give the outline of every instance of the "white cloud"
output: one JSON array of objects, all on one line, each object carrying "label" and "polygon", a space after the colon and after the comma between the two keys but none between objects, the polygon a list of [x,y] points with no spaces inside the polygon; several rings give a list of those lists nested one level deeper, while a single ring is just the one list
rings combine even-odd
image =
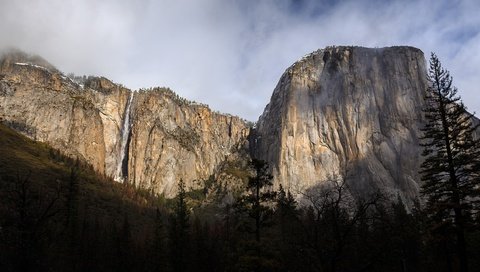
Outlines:
[{"label": "white cloud", "polygon": [[214,109],[239,115],[255,121],[269,100],[272,91],[284,70],[303,55],[328,45],[353,45],[374,46],[411,45],[421,48],[428,58],[430,51],[435,51],[446,68],[450,70],[467,106],[472,110],[480,113],[480,100],[477,96],[480,37],[480,17],[476,14],[480,8],[479,1],[408,1],[316,1],[312,0],[296,1],[281,0],[251,1],[234,0],[230,1],[212,0],[197,1],[177,0],[150,1],[76,0],[26,1],[0,0],[0,47],[12,46],[41,55],[65,72],[103,75],[132,88],[156,86],[168,86],[186,98],[209,104]]}]

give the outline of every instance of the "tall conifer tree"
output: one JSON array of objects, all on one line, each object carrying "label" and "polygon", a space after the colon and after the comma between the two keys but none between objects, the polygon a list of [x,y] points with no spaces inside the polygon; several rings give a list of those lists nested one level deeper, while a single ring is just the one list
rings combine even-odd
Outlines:
[{"label": "tall conifer tree", "polygon": [[187,270],[188,249],[189,231],[189,220],[190,214],[187,206],[186,199],[187,198],[184,181],[180,180],[178,187],[178,193],[176,197],[176,202],[174,212],[171,217],[170,224],[170,241],[171,259],[172,263],[173,271],[177,271],[181,272]]},{"label": "tall conifer tree", "polygon": [[443,69],[439,60],[436,55],[432,53],[430,63],[428,78],[430,84],[427,90],[425,110],[424,111],[427,123],[423,130],[423,155],[425,159],[421,166],[421,172],[423,184],[422,189],[422,194],[427,197],[427,207],[434,221],[439,225],[453,220],[457,242],[458,255],[460,263],[460,271],[468,271],[465,235],[466,222],[469,217],[478,210],[478,202],[480,178],[480,145],[478,139],[473,138],[478,125],[473,125],[473,115],[467,112],[465,107],[457,93],[457,89],[452,86],[452,78],[447,70]]}]

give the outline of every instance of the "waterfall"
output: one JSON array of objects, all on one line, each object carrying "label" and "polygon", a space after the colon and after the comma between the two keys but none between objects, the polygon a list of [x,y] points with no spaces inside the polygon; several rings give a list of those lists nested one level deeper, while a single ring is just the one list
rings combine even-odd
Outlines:
[{"label": "waterfall", "polygon": [[131,105],[133,98],[133,92],[131,92],[125,109],[123,125],[121,131],[121,139],[120,154],[120,158],[117,162],[117,167],[115,175],[114,180],[118,182],[123,182],[127,174],[125,170],[126,164],[128,161],[128,146],[130,130],[130,111]]}]

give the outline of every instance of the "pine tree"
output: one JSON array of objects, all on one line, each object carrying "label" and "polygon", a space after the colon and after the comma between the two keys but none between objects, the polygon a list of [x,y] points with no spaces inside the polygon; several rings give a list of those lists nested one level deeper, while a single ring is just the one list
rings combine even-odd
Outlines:
[{"label": "pine tree", "polygon": [[421,167],[421,172],[423,184],[422,189],[422,194],[427,197],[427,207],[433,220],[439,225],[453,221],[455,228],[460,266],[460,271],[468,271],[465,235],[466,221],[477,210],[475,201],[478,201],[480,180],[480,142],[473,137],[474,132],[479,126],[472,123],[473,115],[467,112],[465,107],[457,93],[457,89],[452,86],[452,78],[447,70],[443,69],[436,55],[432,53],[430,61],[430,67],[428,77],[430,85],[427,90],[426,98],[425,115],[427,122],[423,130],[422,145],[424,149],[422,155],[426,158]]},{"label": "pine tree", "polygon": [[75,166],[70,169],[70,174],[68,180],[68,192],[66,202],[66,224],[68,236],[67,235],[68,243],[68,252],[70,259],[71,270],[74,270],[77,265],[79,250],[78,228],[79,222],[78,216],[79,196],[79,172],[78,166]]},{"label": "pine tree", "polygon": [[239,252],[241,252],[236,265],[239,271],[279,271],[275,268],[277,264],[276,260],[272,257],[271,250],[268,246],[269,239],[263,239],[268,233],[265,228],[272,223],[273,215],[273,209],[276,193],[271,190],[273,176],[269,172],[267,163],[261,160],[253,159],[249,165],[255,174],[249,177],[246,194],[239,198],[235,204],[236,211],[241,215],[245,215],[245,219],[243,227],[248,232],[255,234],[255,240],[247,239],[241,242]]},{"label": "pine tree", "polygon": [[278,193],[277,194],[276,208],[278,212],[280,212],[282,217],[296,218],[297,216],[297,203],[290,191],[285,192],[285,191],[282,185],[280,184]]},{"label": "pine tree", "polygon": [[302,233],[302,229],[299,218],[299,211],[297,207],[297,203],[290,191],[285,192],[281,183],[277,194],[275,214],[276,219],[275,224],[278,232],[275,234],[277,248],[282,265],[286,271],[297,271],[302,269],[298,265],[298,260],[302,258],[298,255],[301,250],[297,242],[299,234]]},{"label": "pine tree", "polygon": [[249,218],[253,219],[255,222],[254,232],[256,241],[260,243],[261,235],[261,229],[273,213],[272,207],[271,205],[276,196],[275,191],[270,191],[268,187],[273,185],[272,181],[273,177],[269,172],[267,163],[261,160],[253,159],[251,165],[254,171],[254,176],[250,177],[247,186],[248,194],[239,199],[236,205],[238,210],[247,214]]},{"label": "pine tree", "polygon": [[179,272],[188,270],[186,265],[188,254],[188,250],[189,230],[189,220],[190,214],[187,207],[186,198],[185,184],[183,180],[180,180],[178,187],[178,193],[176,197],[176,202],[174,212],[171,217],[170,228],[170,242],[171,258],[173,271],[179,271]]},{"label": "pine tree", "polygon": [[167,263],[168,256],[166,256],[166,236],[167,236],[163,220],[163,215],[157,207],[156,211],[155,222],[154,236],[153,243],[152,262],[154,266],[154,271],[169,271],[169,267]]}]

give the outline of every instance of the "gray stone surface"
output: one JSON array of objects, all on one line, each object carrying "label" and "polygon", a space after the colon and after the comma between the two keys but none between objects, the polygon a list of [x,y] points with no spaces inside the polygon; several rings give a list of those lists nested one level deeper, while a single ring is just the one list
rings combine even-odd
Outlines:
[{"label": "gray stone surface", "polygon": [[396,47],[371,49],[358,47],[329,47],[306,56],[286,70],[275,89],[270,101],[257,123],[255,155],[269,162],[272,167],[277,184],[281,183],[294,192],[301,193],[318,184],[337,176],[346,177],[349,186],[355,194],[363,195],[378,189],[406,199],[415,198],[419,193],[418,172],[421,161],[419,142],[419,128],[423,125],[422,110],[425,89],[427,85],[424,54],[418,49],[410,47]]},{"label": "gray stone surface", "polygon": [[[355,47],[329,47],[309,54],[286,70],[275,89],[252,134],[245,121],[240,118],[211,111],[207,106],[187,101],[168,90],[160,88],[134,93],[129,115],[131,128],[127,145],[127,181],[171,198],[175,195],[177,182],[182,178],[189,189],[201,188],[201,182],[216,172],[221,183],[237,189],[246,177],[231,165],[245,165],[249,157],[245,153],[247,138],[254,156],[267,161],[273,171],[276,185],[282,184],[294,193],[301,194],[334,178],[345,177],[353,194],[361,196],[379,189],[395,198],[399,196],[408,203],[418,196],[420,187],[418,171],[422,159],[419,144],[420,129],[424,123],[422,110],[427,82],[424,54],[418,49],[410,47],[369,48]],[[84,159],[93,165],[97,171],[113,177],[117,173],[121,152],[122,129],[125,110],[131,91],[104,78],[91,77],[80,83],[73,82],[41,58],[28,56],[18,52],[0,58],[0,119],[31,138],[48,143],[69,155]]]},{"label": "gray stone surface", "polygon": [[[86,160],[99,172],[112,177],[116,175],[121,153],[122,127],[124,123],[124,113],[131,91],[104,78],[90,77],[81,84],[72,81],[45,61],[32,58],[22,52],[3,56],[0,60],[0,120],[33,139],[48,143],[68,155]],[[244,149],[249,130],[245,121],[237,117],[213,112],[206,106],[190,102],[176,96],[172,91],[156,90],[135,92],[131,107],[131,130],[128,145],[128,182],[172,198],[176,193],[176,185],[180,178],[184,180],[188,189],[194,189],[202,185],[200,181],[208,178],[229,156],[238,157],[237,151]]]}]

